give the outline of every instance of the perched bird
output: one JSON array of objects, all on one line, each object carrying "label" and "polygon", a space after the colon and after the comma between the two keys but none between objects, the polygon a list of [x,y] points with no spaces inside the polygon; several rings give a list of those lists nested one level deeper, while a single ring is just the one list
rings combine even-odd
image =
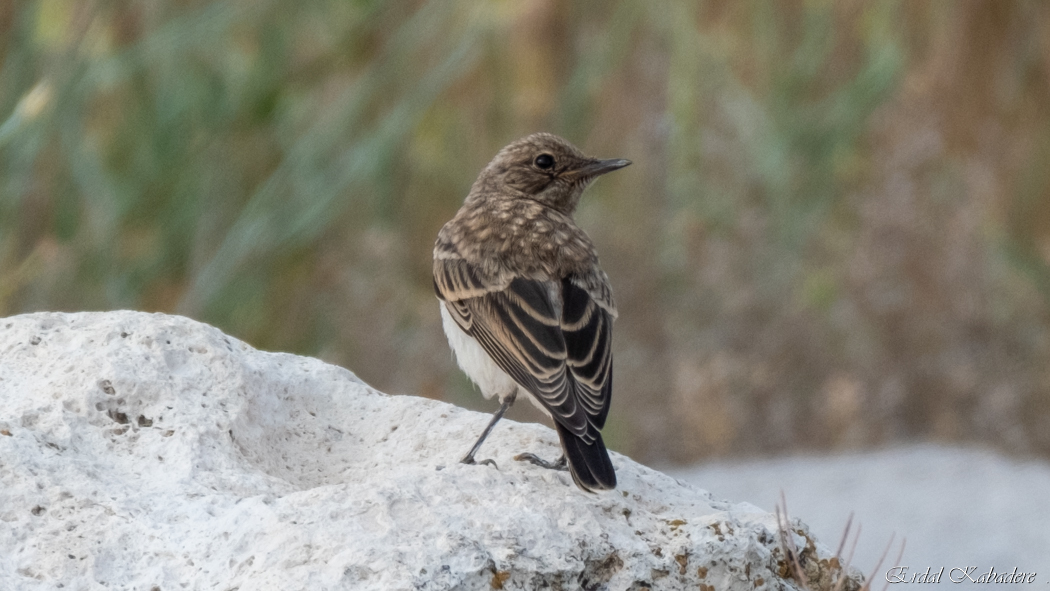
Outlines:
[{"label": "perched bird", "polygon": [[582,193],[594,178],[631,164],[627,159],[592,159],[558,136],[538,132],[504,147],[482,171],[455,217],[441,228],[434,249],[434,286],[440,305],[443,326],[458,363],[487,399],[497,395],[502,405],[462,462],[470,464],[484,440],[520,393],[553,419],[565,454],[554,464],[527,453],[514,457],[550,468],[568,468],[577,486],[588,491],[616,488],[615,472],[599,431],[606,421],[612,393],[611,327],[617,313],[607,275],[602,271],[592,241],[572,220]]}]

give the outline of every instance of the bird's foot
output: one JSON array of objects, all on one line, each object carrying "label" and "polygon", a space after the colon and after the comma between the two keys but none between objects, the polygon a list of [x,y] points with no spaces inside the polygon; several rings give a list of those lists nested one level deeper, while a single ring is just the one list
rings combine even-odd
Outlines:
[{"label": "bird's foot", "polygon": [[472,454],[469,454],[461,460],[461,463],[469,465],[490,465],[499,470],[498,465],[491,459],[485,459],[478,461],[476,461]]},{"label": "bird's foot", "polygon": [[523,453],[514,456],[514,460],[519,461],[527,461],[538,466],[554,470],[567,471],[567,458],[563,455],[554,462],[548,462],[531,453]]}]

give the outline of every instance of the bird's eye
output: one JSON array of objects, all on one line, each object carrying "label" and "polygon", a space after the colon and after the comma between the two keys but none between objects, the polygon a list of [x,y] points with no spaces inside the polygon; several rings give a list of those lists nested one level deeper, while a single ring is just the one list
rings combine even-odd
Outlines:
[{"label": "bird's eye", "polygon": [[550,154],[544,153],[535,158],[534,163],[538,168],[543,169],[547,169],[551,168],[554,164],[554,158]]}]

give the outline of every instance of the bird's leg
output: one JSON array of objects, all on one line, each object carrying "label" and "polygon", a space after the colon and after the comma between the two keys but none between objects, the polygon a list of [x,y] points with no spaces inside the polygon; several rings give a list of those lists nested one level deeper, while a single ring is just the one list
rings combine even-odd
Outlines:
[{"label": "bird's leg", "polygon": [[526,453],[528,452],[514,456],[514,460],[519,461],[527,461],[533,464],[549,469],[564,471],[567,471],[567,459],[564,454],[557,460],[553,462],[546,461],[531,453]]},{"label": "bird's leg", "polygon": [[515,401],[516,396],[516,392],[503,399],[501,406],[496,412],[487,426],[477,441],[465,457],[461,461],[461,463],[468,464],[488,464],[499,469],[494,461],[490,459],[481,460],[479,463],[475,461],[474,456],[481,446],[496,424],[503,416]]}]

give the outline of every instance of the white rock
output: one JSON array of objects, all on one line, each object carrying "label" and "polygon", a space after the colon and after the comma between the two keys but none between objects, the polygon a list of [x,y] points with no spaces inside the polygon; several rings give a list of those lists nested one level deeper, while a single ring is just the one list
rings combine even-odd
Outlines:
[{"label": "white rock", "polygon": [[[731,505],[614,453],[620,488],[596,496],[579,491],[567,475],[511,460],[526,449],[554,460],[560,453],[555,433],[544,426],[502,422],[480,454],[497,460],[499,469],[457,463],[490,418],[439,401],[378,393],[346,370],[308,358],[258,351],[210,326],[180,317],[130,312],[66,314],[42,313],[0,319],[0,589],[275,589],[532,589],[546,587],[569,589],[696,589],[702,584],[718,589],[795,588],[794,580],[780,578],[775,518],[746,504]],[[807,543],[805,526],[798,524],[800,548]]]}]

